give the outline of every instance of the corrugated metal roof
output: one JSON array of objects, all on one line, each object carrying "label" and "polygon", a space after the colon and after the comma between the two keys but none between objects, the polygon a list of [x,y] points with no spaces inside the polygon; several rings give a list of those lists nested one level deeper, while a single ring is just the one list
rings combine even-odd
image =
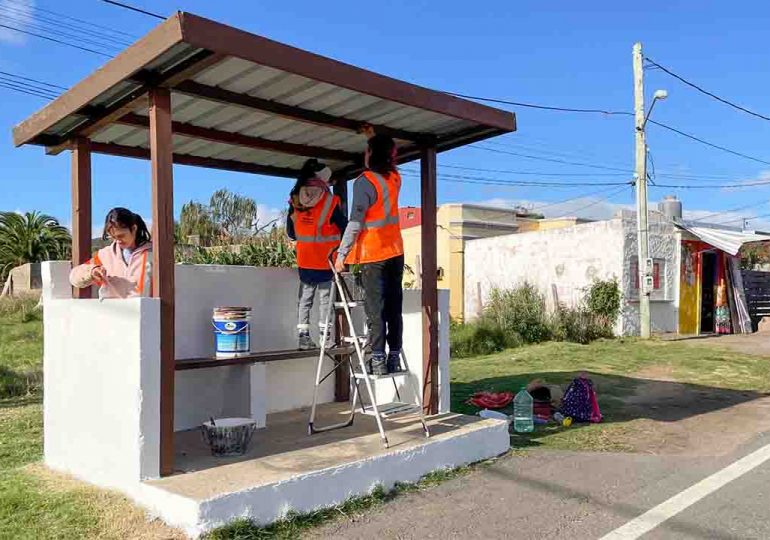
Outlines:
[{"label": "corrugated metal roof", "polygon": [[[173,121],[177,123],[174,150],[175,154],[277,167],[291,175],[311,154],[333,157],[324,160],[335,169],[350,169],[359,165],[366,141],[350,127],[367,123],[396,135],[397,143],[410,158],[416,155],[414,150],[430,136],[440,150],[514,129],[513,115],[373,74],[320,57],[305,58],[310,54],[248,34],[254,45],[240,54],[223,53],[233,39],[220,37],[233,29],[186,14],[179,14],[142,39],[161,49],[156,53],[141,49],[142,40],[109,64],[127,75],[102,89],[90,79],[99,79],[97,73],[67,93],[94,96],[85,105],[68,109],[68,102],[56,105],[61,117],[37,133],[23,123],[14,131],[17,141],[29,142],[28,131],[37,144],[57,145],[84,132],[106,152],[112,148],[148,148],[148,121],[121,122],[121,117],[108,117],[130,104],[136,114],[147,119],[147,105],[134,101],[151,85],[178,78],[171,86]],[[255,47],[276,48],[277,62],[266,56],[263,63],[252,61],[264,50]],[[138,57],[133,67],[116,65],[130,55]],[[280,69],[292,55],[297,69]],[[48,122],[42,114],[27,121],[36,125]],[[475,120],[473,116],[494,119],[494,125]],[[359,80],[368,91],[360,91],[350,80]],[[333,69],[320,69],[315,64],[333,63]],[[371,82],[379,79],[387,93]],[[114,123],[99,122],[102,116]]]}]

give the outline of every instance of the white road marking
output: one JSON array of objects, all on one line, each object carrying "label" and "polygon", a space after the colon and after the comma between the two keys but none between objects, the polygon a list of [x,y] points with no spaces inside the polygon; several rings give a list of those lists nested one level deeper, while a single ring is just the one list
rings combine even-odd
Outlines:
[{"label": "white road marking", "polygon": [[622,526],[604,536],[601,540],[635,540],[727,484],[752,470],[770,459],[770,445],[767,445],[735,462],[653,508]]}]

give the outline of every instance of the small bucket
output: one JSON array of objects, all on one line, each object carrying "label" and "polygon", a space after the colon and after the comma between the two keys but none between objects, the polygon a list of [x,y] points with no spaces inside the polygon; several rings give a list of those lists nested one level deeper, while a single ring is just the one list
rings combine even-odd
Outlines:
[{"label": "small bucket", "polygon": [[230,456],[239,456],[245,454],[249,444],[256,429],[256,424],[251,418],[223,418],[211,421],[204,422],[201,427],[201,431],[203,439],[210,447],[212,455],[221,457]]},{"label": "small bucket", "polygon": [[251,308],[247,307],[219,307],[214,309],[212,323],[214,328],[216,357],[224,359],[248,355],[251,349],[250,344],[250,330]]}]

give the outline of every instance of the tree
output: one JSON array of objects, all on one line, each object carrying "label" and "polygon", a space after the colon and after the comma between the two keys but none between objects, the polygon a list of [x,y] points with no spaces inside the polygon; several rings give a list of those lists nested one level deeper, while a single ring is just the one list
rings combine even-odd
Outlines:
[{"label": "tree", "polygon": [[40,262],[50,260],[63,260],[69,258],[71,243],[70,232],[53,217],[37,212],[29,212],[22,214],[11,212],[0,212],[0,277],[4,278],[13,268],[28,263]]},{"label": "tree", "polygon": [[258,207],[256,201],[248,197],[231,192],[226,189],[220,189],[211,196],[209,207],[213,221],[221,228],[221,232],[228,240],[233,241],[246,236],[252,236],[258,232]]},{"label": "tree", "polygon": [[211,213],[205,205],[191,200],[182,207],[180,217],[175,233],[177,243],[187,243],[192,236],[198,239],[197,244],[203,246],[211,246],[220,235],[220,227],[213,221]]}]

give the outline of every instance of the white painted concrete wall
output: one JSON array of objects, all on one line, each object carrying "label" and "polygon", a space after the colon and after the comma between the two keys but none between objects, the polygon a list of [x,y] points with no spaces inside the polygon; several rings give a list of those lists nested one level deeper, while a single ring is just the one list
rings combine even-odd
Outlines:
[{"label": "white painted concrete wall", "polygon": [[583,298],[584,288],[595,279],[622,279],[624,236],[622,224],[618,219],[582,224],[566,228],[494,237],[466,242],[465,255],[465,318],[469,321],[477,316],[494,288],[513,288],[525,282],[529,282],[543,292],[552,307],[554,287],[559,302],[572,306]]},{"label": "white painted concrete wall", "polygon": [[[297,299],[298,279],[296,269],[193,265],[176,265],[176,358],[211,357],[214,353],[214,336],[211,323],[212,311],[216,306],[252,306],[251,345],[253,351],[296,349]],[[175,391],[175,424],[177,430],[194,428],[209,416],[249,416],[250,366],[233,366],[177,372]],[[265,367],[267,396],[266,405],[268,414],[308,406],[311,402],[316,363],[316,356],[306,358],[269,363]],[[334,379],[329,377],[322,387],[320,394],[321,402],[334,401]],[[317,300],[311,319],[313,331],[317,338]]]},{"label": "white painted concrete wall", "polygon": [[46,465],[102,486],[120,487],[143,478],[157,477],[159,470],[159,414],[160,376],[158,343],[159,301],[154,299],[108,300],[101,304],[96,300],[54,299],[47,295],[44,305],[45,340],[44,345],[44,450]]},{"label": "white painted concrete wall", "polygon": [[[143,299],[100,301],[69,299],[68,263],[47,263],[43,265],[45,313],[45,455],[47,464],[102,486],[119,487],[158,474],[159,423],[159,300]],[[177,358],[212,356],[214,348],[210,313],[216,305],[252,305],[252,350],[292,349],[295,345],[297,275],[295,270],[177,265],[176,348]],[[255,388],[262,389],[258,405],[271,412],[300,408],[311,403],[316,358],[310,358],[251,366],[236,366],[177,372],[175,388],[175,426],[177,430],[194,428],[210,416],[250,415],[250,396]],[[418,388],[422,387],[422,333],[420,290],[405,291],[404,311],[405,329],[404,350],[417,379]],[[439,291],[440,325],[439,367],[440,411],[449,410],[448,291]],[[321,391],[321,402],[333,400],[333,381],[331,377]]]},{"label": "white painted concrete wall", "polygon": [[[596,279],[618,279],[624,299],[622,313],[616,326],[616,334],[638,334],[638,301],[632,295],[631,257],[637,254],[635,221],[628,215],[624,214],[618,218],[559,229],[509,235],[470,241],[465,244],[465,316],[467,321],[477,316],[494,288],[512,288],[526,281],[534,285],[544,293],[551,308],[554,304],[554,289],[559,302],[574,306],[583,299],[586,288]],[[676,332],[678,312],[679,236],[670,224],[654,221],[650,226],[650,253],[652,257],[665,259],[665,293],[654,297],[651,309],[654,330],[658,332]]]}]

